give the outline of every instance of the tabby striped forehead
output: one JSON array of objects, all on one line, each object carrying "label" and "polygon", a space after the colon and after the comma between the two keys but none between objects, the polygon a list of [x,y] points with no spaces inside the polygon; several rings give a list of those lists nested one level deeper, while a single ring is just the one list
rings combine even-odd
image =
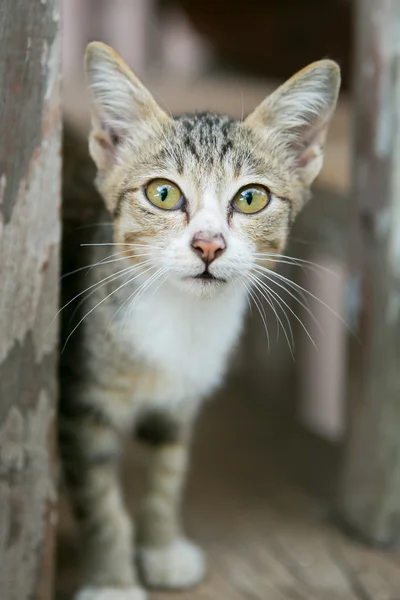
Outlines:
[{"label": "tabby striped forehead", "polygon": [[223,116],[209,112],[201,112],[203,113],[187,114],[175,118],[176,128],[182,147],[183,152],[193,156],[195,160],[207,163],[214,166],[215,162],[223,161],[228,155],[232,154],[238,135],[237,121],[227,116]]},{"label": "tabby striped forehead", "polygon": [[269,163],[268,156],[259,145],[259,138],[240,122],[230,117],[210,112],[201,112],[180,115],[155,130],[153,142],[145,144],[135,157],[135,168],[141,170],[141,165],[146,165],[146,169],[155,172],[161,168],[160,175],[175,174],[193,179],[206,177],[208,181],[213,180],[217,183],[228,177],[232,179],[245,176],[255,179],[261,176],[268,180],[271,173],[271,181],[277,178]]}]

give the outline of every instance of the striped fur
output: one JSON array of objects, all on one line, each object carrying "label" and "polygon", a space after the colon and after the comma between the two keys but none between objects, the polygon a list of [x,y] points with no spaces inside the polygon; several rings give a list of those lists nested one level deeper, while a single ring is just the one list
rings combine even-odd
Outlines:
[{"label": "striped fur", "polygon": [[[77,600],[143,600],[144,592],[138,580],[138,573],[149,587],[186,588],[202,580],[206,567],[200,550],[184,537],[180,514],[193,423],[202,402],[223,382],[229,359],[242,331],[248,296],[240,281],[257,262],[257,253],[269,252],[269,265],[284,248],[291,223],[310,194],[309,188],[322,166],[322,147],[339,88],[339,69],[332,61],[317,62],[290,80],[267,99],[243,122],[208,112],[172,117],[162,110],[121,59],[104,44],[91,43],[86,56],[87,77],[92,100],[92,126],[89,148],[96,167],[96,191],[91,184],[95,171],[74,133],[67,126],[64,141],[64,225],[63,270],[74,274],[64,279],[63,288],[60,426],[60,440],[65,476],[82,536],[82,560],[84,583]],[[124,505],[117,470],[124,439],[133,430],[148,449],[148,472],[142,501],[138,509],[135,533]],[[146,183],[153,178],[168,178],[181,188],[186,200],[181,210],[167,211],[153,206],[145,196]],[[233,211],[232,199],[240,188],[251,183],[267,187],[270,201],[265,209],[251,216]],[[205,264],[189,245],[198,232],[226,240],[226,249],[208,268],[213,281],[200,279]]]}]

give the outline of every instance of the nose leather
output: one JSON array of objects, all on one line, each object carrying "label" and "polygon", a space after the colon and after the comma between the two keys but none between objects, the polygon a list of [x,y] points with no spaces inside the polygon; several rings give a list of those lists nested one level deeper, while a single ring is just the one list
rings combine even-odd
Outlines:
[{"label": "nose leather", "polygon": [[203,261],[207,266],[220,256],[226,248],[226,243],[222,234],[210,234],[206,232],[197,232],[194,236],[191,242],[191,246],[194,251]]}]

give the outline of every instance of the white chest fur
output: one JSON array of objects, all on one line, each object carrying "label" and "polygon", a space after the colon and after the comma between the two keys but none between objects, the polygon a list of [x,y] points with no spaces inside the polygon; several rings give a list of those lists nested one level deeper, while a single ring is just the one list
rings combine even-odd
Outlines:
[{"label": "white chest fur", "polygon": [[225,373],[229,356],[238,338],[242,328],[246,303],[246,298],[241,286],[231,286],[222,293],[213,298],[194,298],[183,294],[169,286],[163,286],[155,293],[144,294],[126,319],[122,341],[126,350],[160,376],[160,388],[154,391],[154,397],[147,400],[158,402],[178,402],[199,399],[207,395],[220,384]]}]

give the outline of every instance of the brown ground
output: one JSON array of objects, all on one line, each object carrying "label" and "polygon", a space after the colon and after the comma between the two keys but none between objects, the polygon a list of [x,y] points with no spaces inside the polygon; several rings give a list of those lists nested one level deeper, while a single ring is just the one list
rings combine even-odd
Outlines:
[{"label": "brown ground", "polygon": [[[334,524],[332,510],[339,453],[332,447],[304,431],[295,423],[282,399],[282,382],[271,382],[272,392],[267,400],[264,392],[241,377],[232,380],[228,389],[215,401],[207,406],[199,427],[186,503],[186,520],[188,531],[206,550],[210,567],[208,580],[196,590],[182,594],[159,593],[151,596],[155,600],[215,600],[400,600],[400,554],[367,549],[343,535]],[[77,554],[76,541],[67,511],[63,504],[59,543],[59,572],[57,582],[57,600],[68,600],[77,582]],[[136,483],[140,478],[138,452],[128,452],[124,470],[127,483],[129,505],[133,509]]]}]

